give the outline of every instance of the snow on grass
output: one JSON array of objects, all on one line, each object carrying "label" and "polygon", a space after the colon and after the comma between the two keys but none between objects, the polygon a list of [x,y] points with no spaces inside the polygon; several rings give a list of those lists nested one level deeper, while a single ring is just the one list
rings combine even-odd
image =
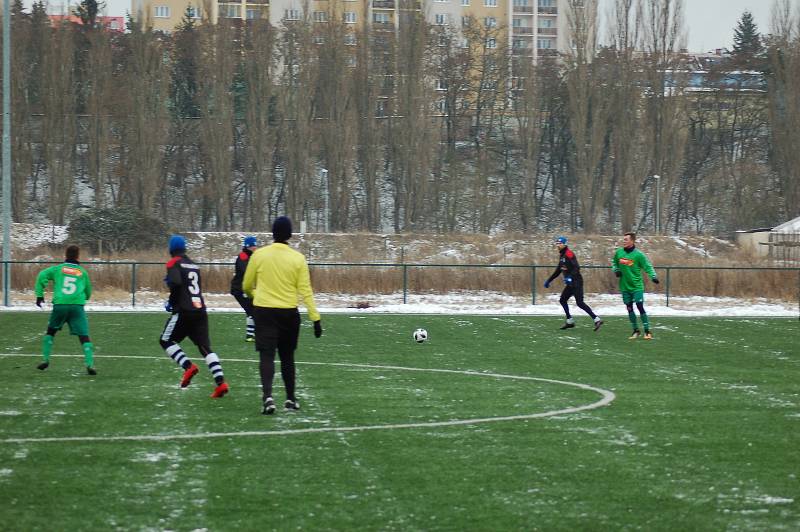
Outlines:
[{"label": "snow on grass", "polygon": [[[479,291],[464,291],[445,294],[408,294],[404,304],[402,292],[387,294],[315,294],[316,304],[320,313],[391,314],[537,315],[563,316],[563,310],[558,302],[559,292],[548,293],[542,302],[541,295],[534,306],[529,296],[511,295],[499,292]],[[650,316],[718,317],[797,317],[799,311],[797,302],[776,301],[764,298],[744,299],[725,297],[685,296],[671,296],[667,307],[664,294],[646,294],[645,307]],[[155,292],[136,292],[136,307],[132,306],[130,296],[105,298],[100,293],[86,307],[86,311],[163,311],[166,295]],[[599,316],[628,316],[619,294],[614,293],[586,294],[585,300]],[[210,312],[243,312],[230,294],[210,293],[205,296]],[[29,297],[12,297],[12,307],[0,306],[0,310],[47,312],[52,308],[47,302],[42,310],[32,304]],[[577,321],[590,319],[578,310],[571,299],[570,304]]]},{"label": "snow on grass", "polygon": [[702,242],[699,247],[691,245],[677,236],[673,236],[672,238],[680,247],[685,248],[697,254],[702,256],[711,258],[712,256],[705,248]]}]

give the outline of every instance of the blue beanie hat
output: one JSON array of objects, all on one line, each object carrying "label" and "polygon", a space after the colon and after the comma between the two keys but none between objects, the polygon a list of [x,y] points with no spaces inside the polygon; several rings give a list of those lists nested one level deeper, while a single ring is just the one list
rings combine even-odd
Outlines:
[{"label": "blue beanie hat", "polygon": [[283,242],[288,241],[292,234],[292,227],[291,220],[285,216],[280,216],[273,221],[272,230],[274,241]]},{"label": "blue beanie hat", "polygon": [[257,240],[255,236],[246,236],[243,242],[243,246],[246,247],[257,246]]},{"label": "blue beanie hat", "polygon": [[554,241],[555,244],[561,244],[566,245],[567,243],[567,238],[563,236],[558,236],[560,237],[556,237]]},{"label": "blue beanie hat", "polygon": [[184,237],[180,235],[172,235],[169,241],[169,252],[172,253],[184,251],[186,250],[186,242]]}]

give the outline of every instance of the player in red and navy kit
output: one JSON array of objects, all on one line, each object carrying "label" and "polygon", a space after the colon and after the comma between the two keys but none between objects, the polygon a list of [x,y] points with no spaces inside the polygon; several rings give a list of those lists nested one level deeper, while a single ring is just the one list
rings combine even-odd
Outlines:
[{"label": "player in red and navy kit", "polygon": [[549,288],[550,284],[560,275],[563,275],[565,286],[559,301],[566,314],[566,322],[559,328],[563,330],[575,327],[574,321],[569,309],[568,300],[574,296],[576,305],[587,313],[594,320],[594,330],[596,331],[602,326],[603,322],[584,301],[583,286],[583,281],[577,258],[573,251],[568,248],[566,237],[560,236],[555,239],[555,244],[559,251],[560,258],[559,263],[554,272],[544,283],[544,288]]},{"label": "player in red and navy kit", "polygon": [[233,295],[246,314],[246,334],[245,341],[250,342],[255,342],[255,324],[253,318],[253,307],[252,302],[242,290],[242,282],[250,257],[257,247],[257,239],[253,236],[248,236],[244,238],[242,251],[238,254],[235,263],[235,273],[231,283],[230,293]]},{"label": "player in red and navy kit", "polygon": [[222,367],[218,356],[211,349],[209,335],[208,319],[202,289],[200,269],[186,254],[186,241],[181,235],[173,235],[169,241],[169,251],[172,258],[166,265],[167,273],[165,280],[170,290],[170,296],[165,308],[172,314],[167,321],[159,342],[166,352],[184,371],[181,383],[181,388],[189,386],[193,377],[199,372],[198,368],[181,349],[179,343],[188,336],[197,347],[204,358],[215,380],[216,388],[210,397],[217,398],[224,396],[229,390],[228,384],[225,382]]}]

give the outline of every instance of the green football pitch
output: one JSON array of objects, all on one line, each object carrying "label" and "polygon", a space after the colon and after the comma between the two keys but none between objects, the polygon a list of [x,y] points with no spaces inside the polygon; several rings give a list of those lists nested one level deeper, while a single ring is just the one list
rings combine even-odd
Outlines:
[{"label": "green football pitch", "polygon": [[[626,318],[612,318],[595,334],[585,316],[572,331],[559,331],[560,317],[479,316],[329,315],[323,317],[324,336],[316,340],[305,320],[297,353],[300,411],[261,416],[257,358],[252,345],[244,342],[243,314],[211,314],[212,345],[221,358],[232,393],[219,400],[209,399],[214,381],[189,341],[182,346],[202,369],[189,388],[179,389],[180,371],[158,346],[166,313],[89,313],[98,376],[86,375],[77,339],[63,330],[57,337],[50,369],[35,370],[47,313],[0,312],[0,373],[4,377],[0,410],[0,497],[4,530],[293,530],[800,530],[800,322],[792,319],[653,318],[655,340],[630,340]],[[430,341],[418,345],[410,337],[417,326],[429,330]],[[284,387],[276,375],[276,398],[282,406]]]}]

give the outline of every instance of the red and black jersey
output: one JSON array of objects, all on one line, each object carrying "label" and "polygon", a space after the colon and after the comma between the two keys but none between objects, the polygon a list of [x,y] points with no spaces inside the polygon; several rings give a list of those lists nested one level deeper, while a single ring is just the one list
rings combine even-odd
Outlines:
[{"label": "red and black jersey", "polygon": [[179,255],[174,257],[166,264],[167,272],[166,282],[170,290],[169,302],[174,312],[194,312],[201,311],[205,312],[206,308],[202,291],[202,285],[200,269],[191,259],[184,255]]},{"label": "red and black jersey", "polygon": [[556,268],[547,281],[551,282],[562,274],[566,276],[572,277],[573,281],[577,283],[582,280],[579,264],[575,253],[567,247],[565,247],[559,251],[560,255],[559,263]]},{"label": "red and black jersey", "polygon": [[238,255],[235,262],[235,273],[231,283],[230,293],[234,295],[241,294],[243,293],[242,287],[242,283],[249,259],[253,252],[247,248],[243,248],[241,252]]}]

